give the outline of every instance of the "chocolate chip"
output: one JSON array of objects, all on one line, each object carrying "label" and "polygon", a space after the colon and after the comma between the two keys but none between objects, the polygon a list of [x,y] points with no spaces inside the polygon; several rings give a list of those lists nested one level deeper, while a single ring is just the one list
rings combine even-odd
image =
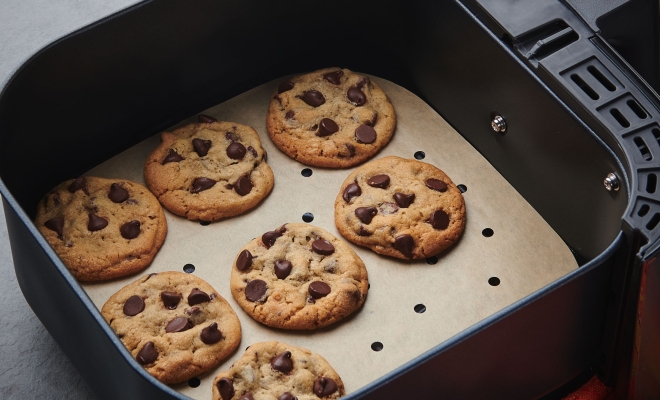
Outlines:
[{"label": "chocolate chip", "polygon": [[361,89],[356,87],[352,87],[348,90],[347,95],[348,99],[357,106],[361,106],[365,104],[367,100],[365,94],[360,90]]},{"label": "chocolate chip", "polygon": [[237,400],[254,400],[254,399],[251,393],[249,391]]},{"label": "chocolate chip", "polygon": [[309,294],[315,299],[318,299],[327,296],[332,291],[329,285],[323,282],[319,281],[315,281],[310,283],[308,290]]},{"label": "chocolate chip", "polygon": [[162,291],[160,296],[163,303],[165,307],[166,308],[171,310],[176,309],[179,303],[182,298],[182,295],[174,292]]},{"label": "chocolate chip", "polygon": [[361,195],[361,189],[358,185],[356,180],[355,182],[348,185],[345,189],[343,193],[342,197],[346,202],[350,202],[351,198],[357,197]]},{"label": "chocolate chip", "polygon": [[447,189],[447,184],[444,182],[440,180],[433,178],[431,178],[425,181],[425,185],[429,188],[433,190],[441,192],[445,192]]},{"label": "chocolate chip", "polygon": [[89,213],[89,219],[87,227],[89,231],[94,232],[94,231],[98,231],[104,229],[108,224],[108,220],[95,214],[91,213]]},{"label": "chocolate chip", "polygon": [[200,309],[199,307],[192,307],[184,310],[184,311],[186,314],[191,316],[196,314],[199,313]]},{"label": "chocolate chip", "polygon": [[394,248],[399,251],[408,258],[412,258],[412,252],[415,245],[413,237],[409,235],[405,234],[395,238]]},{"label": "chocolate chip", "polygon": [[370,126],[363,124],[358,127],[355,132],[355,136],[356,140],[360,143],[368,144],[373,143],[376,139],[377,135],[375,130]]},{"label": "chocolate chip", "polygon": [[256,279],[249,282],[246,287],[245,290],[246,299],[252,302],[256,302],[260,300],[266,294],[267,290],[267,283],[262,280]]},{"label": "chocolate chip", "polygon": [[393,197],[397,204],[400,208],[408,208],[413,202],[415,198],[415,194],[412,194],[408,195],[398,192],[396,193],[395,193]]},{"label": "chocolate chip", "polygon": [[278,231],[269,231],[265,233],[264,233],[261,238],[263,243],[266,247],[268,249],[272,246],[273,246],[275,242],[278,237],[283,236],[281,235],[283,234]]},{"label": "chocolate chip", "polygon": [[271,359],[270,363],[271,363],[272,368],[285,374],[288,374],[293,368],[293,363],[291,359],[291,351],[286,351],[282,353]]},{"label": "chocolate chip", "polygon": [[290,273],[292,269],[292,263],[286,260],[277,260],[274,264],[274,269],[276,276],[280,279],[284,279],[289,276]]},{"label": "chocolate chip", "polygon": [[155,347],[153,342],[149,341],[144,346],[139,352],[136,359],[140,364],[145,365],[153,363],[158,357],[158,352]]},{"label": "chocolate chip", "polygon": [[137,237],[140,233],[140,222],[136,220],[131,221],[123,224],[120,228],[120,232],[122,237],[126,239],[133,239]]},{"label": "chocolate chip", "polygon": [[248,146],[247,150],[256,158],[258,155],[257,151],[251,146]]},{"label": "chocolate chip", "polygon": [[367,124],[370,126],[374,127],[377,122],[378,118],[378,113],[375,112],[373,115],[372,120]]},{"label": "chocolate chip", "polygon": [[235,393],[233,385],[233,380],[227,378],[223,378],[218,381],[217,386],[219,392],[222,400],[231,400]]},{"label": "chocolate chip", "polygon": [[127,300],[124,304],[123,309],[123,313],[128,316],[134,316],[138,314],[144,310],[145,306],[143,299],[140,296],[134,295],[127,299]]},{"label": "chocolate chip", "polygon": [[241,177],[234,183],[234,189],[239,196],[244,196],[250,193],[253,187],[253,185],[248,175],[245,175]]},{"label": "chocolate chip", "polygon": [[323,118],[320,122],[319,129],[316,135],[320,137],[322,137],[330,135],[338,131],[339,129],[338,125],[331,119],[327,118]]},{"label": "chocolate chip", "polygon": [[278,88],[278,94],[280,94],[290,90],[293,89],[294,85],[294,83],[289,81],[285,81],[280,84]]},{"label": "chocolate chip", "polygon": [[129,194],[127,190],[117,183],[113,183],[108,194],[108,198],[115,203],[121,203],[125,201],[129,198]]},{"label": "chocolate chip", "polygon": [[73,181],[69,186],[68,189],[70,193],[74,193],[78,190],[82,190],[85,194],[89,195],[89,193],[87,187],[87,182],[85,177],[81,176]]},{"label": "chocolate chip", "polygon": [[244,271],[250,268],[252,264],[253,255],[247,250],[243,250],[239,255],[237,260],[236,262],[236,266],[239,271]]},{"label": "chocolate chip", "polygon": [[222,335],[218,327],[216,322],[214,322],[207,327],[203,328],[200,334],[200,338],[203,343],[211,345],[218,342],[222,339]]},{"label": "chocolate chip", "polygon": [[359,80],[356,86],[357,88],[361,89],[367,84],[371,81],[370,80],[368,77],[364,76],[362,76]]},{"label": "chocolate chip", "polygon": [[207,156],[208,152],[212,145],[212,141],[210,140],[205,140],[197,138],[196,138],[192,140],[192,144],[195,151],[200,157]]},{"label": "chocolate chip", "polygon": [[428,221],[434,229],[443,230],[447,228],[449,224],[449,215],[445,211],[441,210],[435,210],[431,215]]},{"label": "chocolate chip", "polygon": [[172,162],[179,162],[183,160],[184,158],[177,153],[174,149],[170,149],[168,153],[162,162],[163,165]]},{"label": "chocolate chip", "polygon": [[358,235],[364,237],[371,236],[372,234],[372,233],[368,231],[362,226],[360,226],[360,228],[358,232]]},{"label": "chocolate chip", "polygon": [[318,254],[323,255],[330,255],[330,254],[334,253],[335,249],[333,245],[328,241],[323,239],[316,239],[312,244],[312,250]]},{"label": "chocolate chip", "polygon": [[278,400],[298,400],[298,398],[294,396],[289,392],[285,392],[278,397]]},{"label": "chocolate chip", "polygon": [[208,123],[217,122],[217,119],[211,116],[203,114],[199,114],[198,117],[198,122],[201,123]]},{"label": "chocolate chip", "polygon": [[202,303],[207,302],[209,302],[211,299],[207,293],[198,289],[199,288],[194,288],[189,295],[187,300],[189,305],[191,306]]},{"label": "chocolate chip", "polygon": [[293,118],[295,114],[293,110],[289,110],[285,115],[285,118],[288,119],[293,119]]},{"label": "chocolate chip", "polygon": [[208,178],[204,177],[200,177],[195,179],[192,186],[190,190],[191,193],[198,193],[209,189],[214,186],[217,182],[215,180]]},{"label": "chocolate chip", "polygon": [[337,391],[338,387],[336,383],[333,379],[326,377],[318,377],[314,382],[313,388],[313,392],[320,397],[325,397],[330,395]]},{"label": "chocolate chip", "polygon": [[232,159],[236,160],[240,160],[244,157],[246,153],[246,149],[244,145],[238,142],[233,142],[227,147],[226,152],[227,156]]},{"label": "chocolate chip", "polygon": [[167,333],[171,333],[182,332],[191,329],[193,325],[187,318],[183,317],[177,317],[168,323],[165,329]]},{"label": "chocolate chip", "polygon": [[324,74],[323,78],[329,82],[336,85],[340,84],[340,77],[344,75],[342,70],[338,70],[336,71]]},{"label": "chocolate chip", "polygon": [[319,92],[315,90],[312,90],[305,92],[302,97],[302,100],[309,105],[313,107],[317,107],[324,104],[325,103],[325,99],[323,95]]},{"label": "chocolate chip", "polygon": [[350,143],[344,143],[345,146],[348,152],[348,156],[345,155],[341,153],[339,153],[339,157],[342,158],[344,158],[348,157],[349,158],[354,156],[355,154],[355,147]]},{"label": "chocolate chip", "polygon": [[393,214],[397,212],[399,208],[397,204],[396,203],[388,202],[384,202],[386,203],[382,203],[379,207],[380,213],[384,215],[388,215]]},{"label": "chocolate chip", "polygon": [[45,227],[53,231],[55,231],[60,239],[62,238],[64,220],[63,216],[60,216],[47,220],[44,224]]},{"label": "chocolate chip", "polygon": [[378,211],[375,207],[358,207],[355,211],[355,215],[365,224],[370,224],[370,223],[375,215],[377,215]]},{"label": "chocolate chip", "polygon": [[226,139],[231,141],[232,142],[238,141],[239,139],[239,138],[235,133],[231,132],[226,132],[225,135]]},{"label": "chocolate chip", "polygon": [[372,177],[368,179],[367,184],[370,186],[378,188],[382,188],[384,189],[388,187],[390,182],[390,178],[388,175],[384,174],[380,174]]}]

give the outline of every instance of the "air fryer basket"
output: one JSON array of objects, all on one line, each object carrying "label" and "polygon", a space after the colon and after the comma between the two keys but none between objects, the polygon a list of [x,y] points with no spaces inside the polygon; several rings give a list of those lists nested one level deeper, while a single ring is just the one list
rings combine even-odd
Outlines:
[{"label": "air fryer basket", "polygon": [[[78,175],[168,126],[258,85],[284,75],[331,66],[343,66],[392,80],[425,100],[459,132],[521,193],[573,250],[581,268],[458,335],[354,394],[352,398],[434,398],[537,397],[552,391],[588,367],[594,367],[609,384],[624,377],[628,355],[642,263],[655,255],[660,206],[655,189],[658,166],[652,155],[660,152],[657,97],[598,36],[562,3],[546,0],[523,2],[494,1],[436,2],[417,1],[251,2],[202,0],[192,3],[152,1],[139,4],[62,39],[33,56],[6,85],[0,97],[0,182],[18,281],[29,304],[99,397],[177,398],[181,395],[150,377],[131,357],[31,222],[40,197],[59,182]],[[495,113],[505,118],[508,128],[505,134],[495,133],[489,123]],[[619,190],[607,191],[602,185],[609,173],[617,177]]]}]

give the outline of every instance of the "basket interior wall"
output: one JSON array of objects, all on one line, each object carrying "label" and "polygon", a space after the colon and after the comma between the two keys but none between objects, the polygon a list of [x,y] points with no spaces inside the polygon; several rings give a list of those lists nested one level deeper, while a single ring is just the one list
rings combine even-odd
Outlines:
[{"label": "basket interior wall", "polygon": [[[613,194],[603,190],[602,180],[610,171],[626,176],[615,156],[524,67],[511,56],[501,42],[487,33],[458,2],[393,1],[273,2],[204,0],[192,3],[148,2],[58,42],[30,60],[11,80],[0,97],[0,178],[30,217],[42,195],[58,183],[75,176],[154,133],[208,107],[276,77],[335,65],[380,76],[402,85],[428,102],[498,169],[585,262],[601,253],[617,236],[628,197],[625,189]],[[492,112],[502,113],[510,126],[506,135],[495,134],[489,126]]]}]

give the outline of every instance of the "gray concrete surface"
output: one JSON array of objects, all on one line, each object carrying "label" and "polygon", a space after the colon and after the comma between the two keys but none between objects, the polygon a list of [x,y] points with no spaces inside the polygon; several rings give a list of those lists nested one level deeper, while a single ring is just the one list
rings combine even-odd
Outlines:
[{"label": "gray concrete surface", "polygon": [[[32,311],[24,299],[16,280],[9,244],[4,212],[0,206],[0,304],[4,305],[0,317],[0,399],[89,399],[95,396]],[[16,69],[33,54],[56,39],[137,2],[132,0],[0,0],[0,84],[4,85]]]}]

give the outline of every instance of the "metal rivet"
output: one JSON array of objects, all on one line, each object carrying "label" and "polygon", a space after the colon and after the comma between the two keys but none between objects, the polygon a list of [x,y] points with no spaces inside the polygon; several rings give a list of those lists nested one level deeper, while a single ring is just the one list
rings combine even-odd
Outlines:
[{"label": "metal rivet", "polygon": [[491,126],[495,132],[498,132],[503,133],[506,131],[507,127],[506,121],[504,119],[501,115],[495,115],[492,120],[491,122]]},{"label": "metal rivet", "polygon": [[605,179],[604,181],[604,185],[607,191],[618,191],[620,186],[619,181],[619,179],[616,174],[613,173],[609,173]]}]

